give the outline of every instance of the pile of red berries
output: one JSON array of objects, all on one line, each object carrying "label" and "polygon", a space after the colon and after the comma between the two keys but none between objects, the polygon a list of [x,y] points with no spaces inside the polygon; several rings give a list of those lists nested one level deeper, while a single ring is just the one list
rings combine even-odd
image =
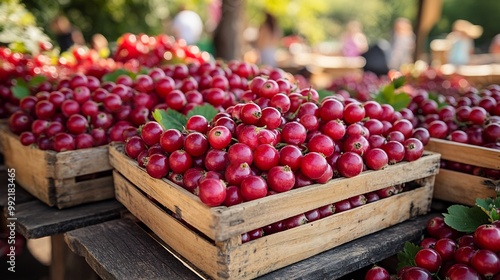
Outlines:
[{"label": "pile of red berries", "polygon": [[399,279],[407,280],[414,279],[432,279],[437,276],[441,279],[448,279],[452,280],[465,279],[471,280],[478,279],[498,279],[500,276],[500,258],[498,254],[500,253],[500,229],[497,222],[481,225],[471,234],[462,234],[452,229],[444,223],[443,217],[440,216],[430,219],[427,225],[427,230],[428,236],[421,241],[420,245],[421,249],[416,254],[414,259],[416,266],[405,267],[398,272]]},{"label": "pile of red berries", "polygon": [[172,62],[177,63],[181,62],[186,63],[202,63],[210,60],[210,54],[200,51],[198,47],[193,45],[187,45],[185,41],[175,39],[174,37],[163,34],[155,36],[151,36],[144,34],[139,34],[125,33],[117,41],[117,48],[113,57],[116,61],[125,63],[130,60],[137,60],[140,65],[147,67],[156,67],[163,64]]},{"label": "pile of red berries", "polygon": [[[500,87],[497,85],[491,85],[488,87],[478,91],[473,89],[456,99],[450,95],[444,99],[448,104],[439,108],[437,100],[429,98],[429,93],[423,90],[413,97],[412,101],[409,106],[414,114],[417,121],[417,126],[427,128],[431,137],[466,144],[485,147],[500,150]],[[449,161],[442,161],[443,168],[490,178],[496,180],[500,179],[500,170],[482,168],[466,164]]]},{"label": "pile of red berries", "polygon": [[164,130],[160,124],[154,121],[146,123],[141,130],[141,135],[132,137],[126,141],[125,149],[127,154],[138,162],[154,178],[167,177],[188,190],[197,193],[202,201],[209,206],[231,205],[264,197],[270,194],[317,183],[325,183],[334,177],[353,177],[367,169],[378,170],[401,161],[414,161],[422,156],[424,147],[421,141],[413,137],[413,126],[410,121],[400,118],[391,106],[369,101],[362,103],[352,100],[340,100],[330,96],[319,102],[318,92],[311,88],[301,89],[292,87],[291,83],[278,74],[274,78],[261,76],[253,78],[241,95],[242,102],[230,106],[210,120],[198,115],[189,118],[184,131],[173,129]]}]

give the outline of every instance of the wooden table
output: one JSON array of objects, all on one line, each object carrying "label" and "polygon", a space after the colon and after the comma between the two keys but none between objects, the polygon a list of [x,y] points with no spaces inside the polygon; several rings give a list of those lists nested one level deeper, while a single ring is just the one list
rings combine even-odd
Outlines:
[{"label": "wooden table", "polygon": [[[119,218],[126,209],[117,201],[113,199],[74,207],[61,210],[54,207],[50,207],[36,199],[19,186],[16,186],[15,197],[15,210],[14,212],[16,231],[28,239],[33,239],[50,236],[52,245],[52,260],[50,269],[51,279],[97,279],[97,275],[88,266],[84,259],[74,253],[69,249],[64,241],[63,234],[65,232]],[[5,229],[5,222],[10,222],[14,220],[6,221],[9,216],[6,210],[7,200],[7,188],[0,188],[0,206],[3,211],[2,229]],[[0,183],[4,185],[7,181],[7,171],[5,168],[0,171]],[[21,270],[27,270],[30,268],[26,267]]]},{"label": "wooden table", "polygon": [[[102,279],[196,279],[205,278],[203,273],[187,267],[187,263],[167,250],[165,246],[156,241],[148,232],[135,221],[123,218],[78,229],[65,233],[65,239],[70,249],[79,255],[83,256]],[[335,279],[369,265],[385,259],[402,250],[405,241],[416,241],[420,239],[428,219],[434,214],[424,215],[337,247],[302,261],[262,276],[258,279]]]}]

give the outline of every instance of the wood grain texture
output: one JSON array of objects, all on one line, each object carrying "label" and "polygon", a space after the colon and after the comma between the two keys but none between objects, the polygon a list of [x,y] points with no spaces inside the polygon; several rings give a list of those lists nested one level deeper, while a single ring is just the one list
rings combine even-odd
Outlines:
[{"label": "wood grain texture", "polygon": [[28,239],[56,235],[71,230],[118,218],[120,217],[121,212],[125,211],[123,206],[115,200],[110,200],[84,205],[62,210],[48,206],[36,200],[16,205],[16,215],[17,219],[16,226],[18,232]]},{"label": "wood grain texture", "polygon": [[122,176],[115,172],[115,185],[117,199],[125,205],[129,211],[145,224],[168,245],[198,268],[215,279],[250,279],[312,256],[360,237],[383,229],[406,220],[414,216],[426,214],[430,209],[434,175],[421,180],[422,187],[319,220],[308,224],[242,244],[238,234],[223,242],[210,243],[188,226],[164,212]]},{"label": "wood grain texture", "polygon": [[124,280],[129,279],[133,280],[140,279],[165,279],[180,280],[201,279],[152,238],[136,224],[127,220],[119,219],[79,229],[65,233],[65,238],[66,242],[73,252],[84,257],[97,274],[103,279],[117,279]]},{"label": "wood grain texture", "polygon": [[441,154],[442,159],[463,163],[485,168],[500,169],[500,150],[465,144],[464,144],[435,138],[431,138],[430,142],[425,147],[426,150],[436,152]]},{"label": "wood grain texture", "polygon": [[[443,169],[442,168],[436,178],[433,197],[445,201],[462,204],[473,206],[477,198],[497,197],[495,189],[490,187],[494,181],[483,177],[473,175],[455,171]],[[497,179],[496,183],[498,186],[499,182]],[[487,184],[488,180],[491,184]]]},{"label": "wood grain texture", "polygon": [[[440,155],[435,153],[428,153],[419,160],[412,162],[403,162],[378,171],[367,171],[352,178],[340,178],[334,179],[325,184],[317,184],[266,197],[230,207],[218,207],[210,208],[205,206],[198,197],[182,188],[165,179],[156,179],[151,177],[132,160],[123,153],[123,145],[110,145],[110,163],[120,174],[124,174],[127,179],[144,192],[154,198],[161,204],[177,214],[184,220],[215,241],[222,241],[234,236],[313,209],[360,194],[365,193],[393,185],[435,175],[439,170]],[[266,215],[262,215],[262,209],[266,210]]]},{"label": "wood grain texture", "polygon": [[[119,219],[79,229],[65,233],[65,239],[71,249],[78,254],[84,257],[93,269],[105,280],[112,279],[202,279],[166,250],[134,222],[123,219]],[[395,225],[383,230],[352,241],[297,263],[288,266],[262,276],[255,279],[269,280],[273,279],[298,280],[335,279],[371,264],[391,256],[402,250],[405,241],[418,242],[421,238],[426,224],[429,219],[438,214],[429,214]]]},{"label": "wood grain texture", "polygon": [[52,256],[50,270],[50,278],[53,280],[64,280],[68,279],[75,280],[95,280],[99,279],[98,275],[93,270],[86,262],[84,258],[72,252],[64,241],[64,237],[61,233],[57,235],[51,236],[51,240]]}]

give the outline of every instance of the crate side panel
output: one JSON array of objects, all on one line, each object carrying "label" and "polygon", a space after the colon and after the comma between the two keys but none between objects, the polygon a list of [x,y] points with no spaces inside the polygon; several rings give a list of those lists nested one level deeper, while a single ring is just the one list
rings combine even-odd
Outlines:
[{"label": "crate side panel", "polygon": [[184,189],[166,180],[155,179],[148,174],[144,169],[139,167],[136,162],[127,157],[126,155],[118,150],[121,146],[117,149],[113,144],[110,148],[110,161],[112,166],[132,183],[144,192],[157,200],[161,204],[175,213],[209,237],[215,240],[214,229],[214,217],[213,210],[202,203],[198,197]]},{"label": "crate side panel", "polygon": [[161,210],[141,193],[130,182],[117,172],[114,172],[114,177],[116,197],[132,214],[145,224],[159,237],[175,251],[197,267],[213,277],[217,277],[218,274],[224,270],[219,263],[219,252],[218,248],[185,226],[178,220],[172,217]]},{"label": "crate side panel", "polygon": [[54,206],[55,202],[54,191],[54,184],[52,177],[54,168],[53,164],[55,160],[55,153],[48,151],[43,151],[30,146],[25,146],[21,144],[17,136],[10,132],[5,126],[0,131],[1,144],[3,148],[4,161],[7,168],[14,168],[16,175],[16,182],[31,194],[50,206]]},{"label": "crate side panel", "polygon": [[114,192],[113,177],[110,175],[105,177],[76,182],[74,178],[59,180],[55,180],[55,192],[56,206],[60,209],[66,208],[91,202],[95,202],[113,198],[115,194]]},{"label": "crate side panel", "polygon": [[423,187],[372,203],[344,212],[292,229],[255,240],[244,244],[231,252],[230,275],[235,278],[253,278],[307,258],[350,241],[404,221],[412,217],[428,213],[431,201],[432,185],[428,185]]},{"label": "crate side panel", "polygon": [[96,147],[71,151],[61,152],[56,154],[56,159],[54,173],[54,178],[59,179],[64,179],[96,173],[109,170],[113,170],[109,162],[108,147],[107,145],[103,146]]},{"label": "crate side panel", "polygon": [[485,168],[500,169],[500,150],[497,150],[483,147],[460,143],[439,139],[432,138],[429,143],[425,147],[426,150],[433,151],[441,154],[443,159],[477,166]]},{"label": "crate side panel", "polygon": [[496,197],[496,193],[494,188],[490,188],[486,182],[492,181],[486,178],[481,177],[450,170],[442,169],[436,177],[436,182],[434,188],[434,198],[455,203],[463,204],[473,206],[475,203],[476,198]]}]

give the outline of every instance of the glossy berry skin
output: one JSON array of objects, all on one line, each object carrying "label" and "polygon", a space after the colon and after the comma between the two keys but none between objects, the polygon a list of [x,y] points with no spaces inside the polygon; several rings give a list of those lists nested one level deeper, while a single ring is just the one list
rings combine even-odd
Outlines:
[{"label": "glossy berry skin", "polygon": [[409,161],[413,161],[417,160],[422,157],[424,151],[424,147],[423,143],[419,140],[415,138],[408,138],[403,143],[405,150],[404,160]]},{"label": "glossy berry skin", "polygon": [[433,248],[441,257],[443,262],[450,261],[448,260],[453,260],[456,249],[457,249],[457,245],[455,241],[449,238],[442,238],[438,240],[437,240]]},{"label": "glossy berry skin", "polygon": [[252,164],[253,162],[253,153],[251,148],[247,145],[243,143],[235,143],[228,148],[228,154],[229,160],[231,164],[239,164],[245,162],[248,164]]},{"label": "glossy berry skin", "polygon": [[500,252],[500,228],[490,224],[485,224],[487,225],[482,225],[477,228],[473,235],[476,246],[483,249],[487,249],[492,251],[496,253]]},{"label": "glossy berry skin", "polygon": [[213,178],[208,178],[199,182],[198,187],[198,195],[203,203],[210,207],[220,206],[224,201],[226,197],[226,186],[221,180]]},{"label": "glossy berry skin", "polygon": [[225,149],[230,143],[232,139],[232,134],[230,130],[227,127],[223,126],[215,126],[209,131],[208,136],[208,141],[211,147],[215,148],[216,149]]},{"label": "glossy berry skin", "polygon": [[467,265],[461,264],[455,264],[449,268],[447,273],[446,274],[446,279],[453,280],[480,280],[482,279],[480,275],[474,269]]},{"label": "glossy berry skin", "polygon": [[389,141],[382,146],[382,148],[386,153],[388,156],[389,160],[389,164],[394,164],[399,162],[403,160],[405,155],[405,148],[403,144],[399,142],[395,141]]},{"label": "glossy berry skin", "polygon": [[352,152],[345,152],[339,156],[336,163],[338,172],[343,176],[348,178],[353,177],[360,174],[363,170],[363,160],[361,156],[356,153]]},{"label": "glossy berry skin", "polygon": [[374,266],[367,271],[365,275],[365,280],[389,280],[390,278],[390,276],[388,272],[385,268],[378,266]]},{"label": "glossy berry skin", "polygon": [[300,167],[301,161],[303,156],[301,151],[300,148],[294,145],[287,145],[280,149],[279,161],[280,165],[285,166],[289,166],[291,170],[295,171],[299,169]]},{"label": "glossy berry skin", "polygon": [[163,129],[159,123],[155,121],[150,121],[148,122],[142,126],[141,131],[141,136],[144,142],[149,146],[159,143],[161,136],[163,132]]},{"label": "glossy berry skin", "polygon": [[195,157],[203,155],[208,149],[209,148],[209,144],[207,138],[202,134],[198,132],[191,132],[185,137],[184,142],[184,147],[185,151],[189,153],[190,155]]},{"label": "glossy berry skin", "polygon": [[263,171],[267,171],[271,169],[273,167],[278,165],[279,163],[279,152],[272,145],[268,144],[261,144],[255,149],[253,155],[253,159],[254,165],[258,168]]},{"label": "glossy berry skin", "polygon": [[328,164],[325,157],[319,153],[315,152],[309,152],[302,157],[300,168],[303,174],[309,178],[313,180],[317,179],[322,176],[327,169]]},{"label": "glossy berry skin", "polygon": [[362,104],[356,103],[350,103],[344,107],[343,118],[344,121],[348,124],[352,124],[361,121],[365,116],[365,110]]},{"label": "glossy berry skin", "polygon": [[169,155],[169,166],[171,171],[178,174],[181,174],[185,173],[188,169],[192,167],[193,163],[192,157],[185,151],[183,150],[176,150]]},{"label": "glossy berry skin", "polygon": [[309,152],[317,152],[327,157],[333,154],[335,148],[335,144],[332,139],[328,136],[323,134],[319,134],[314,136],[308,141],[307,145]]},{"label": "glossy berry skin", "polygon": [[489,278],[500,272],[500,259],[494,252],[485,249],[481,249],[476,251],[473,255],[471,259],[471,264],[474,269],[480,274],[488,278]]},{"label": "glossy berry skin", "polygon": [[164,177],[168,174],[169,170],[168,159],[165,155],[161,154],[153,154],[147,159],[146,168],[147,173],[152,177],[155,178],[159,179]]},{"label": "glossy berry skin", "polygon": [[241,193],[245,200],[249,201],[261,198],[266,196],[268,191],[268,187],[266,182],[262,177],[258,176],[248,176],[242,180],[240,187]]},{"label": "glossy berry skin", "polygon": [[68,118],[67,123],[66,121],[66,126],[69,132],[76,135],[79,134],[86,132],[89,125],[87,120],[88,119],[83,116],[79,114],[74,114]]},{"label": "glossy berry skin", "polygon": [[307,135],[307,131],[303,125],[297,122],[287,122],[283,127],[281,134],[282,140],[286,143],[295,145],[299,145],[305,142]]},{"label": "glossy berry skin", "polygon": [[415,262],[417,266],[426,269],[430,272],[437,272],[440,267],[442,263],[442,260],[440,255],[433,249],[427,248],[428,249],[423,249],[419,250],[415,256]]},{"label": "glossy berry skin", "polygon": [[375,148],[367,151],[363,156],[364,161],[368,168],[369,168],[373,170],[379,170],[385,168],[388,164],[388,157],[385,151],[379,148]]},{"label": "glossy berry skin", "polygon": [[267,178],[268,187],[272,190],[278,192],[284,192],[289,190],[293,188],[295,184],[295,175],[291,169],[287,166],[275,166],[268,171]]},{"label": "glossy berry skin", "polygon": [[187,121],[186,125],[186,129],[189,131],[197,131],[201,133],[206,133],[209,125],[208,121],[204,116],[198,115],[192,115]]},{"label": "glossy berry skin", "polygon": [[62,132],[55,135],[53,141],[53,149],[57,152],[61,152],[66,151],[75,150],[76,147],[74,138],[69,134],[67,133]]},{"label": "glossy berry skin", "polygon": [[182,149],[184,144],[184,138],[182,134],[179,130],[175,129],[168,129],[164,131],[163,131],[160,137],[160,138],[159,142],[163,150],[169,153]]},{"label": "glossy berry skin", "polygon": [[405,280],[432,280],[433,278],[431,273],[425,269],[420,267],[410,267],[406,269],[405,269],[403,273],[402,272],[401,277],[400,279]]}]

